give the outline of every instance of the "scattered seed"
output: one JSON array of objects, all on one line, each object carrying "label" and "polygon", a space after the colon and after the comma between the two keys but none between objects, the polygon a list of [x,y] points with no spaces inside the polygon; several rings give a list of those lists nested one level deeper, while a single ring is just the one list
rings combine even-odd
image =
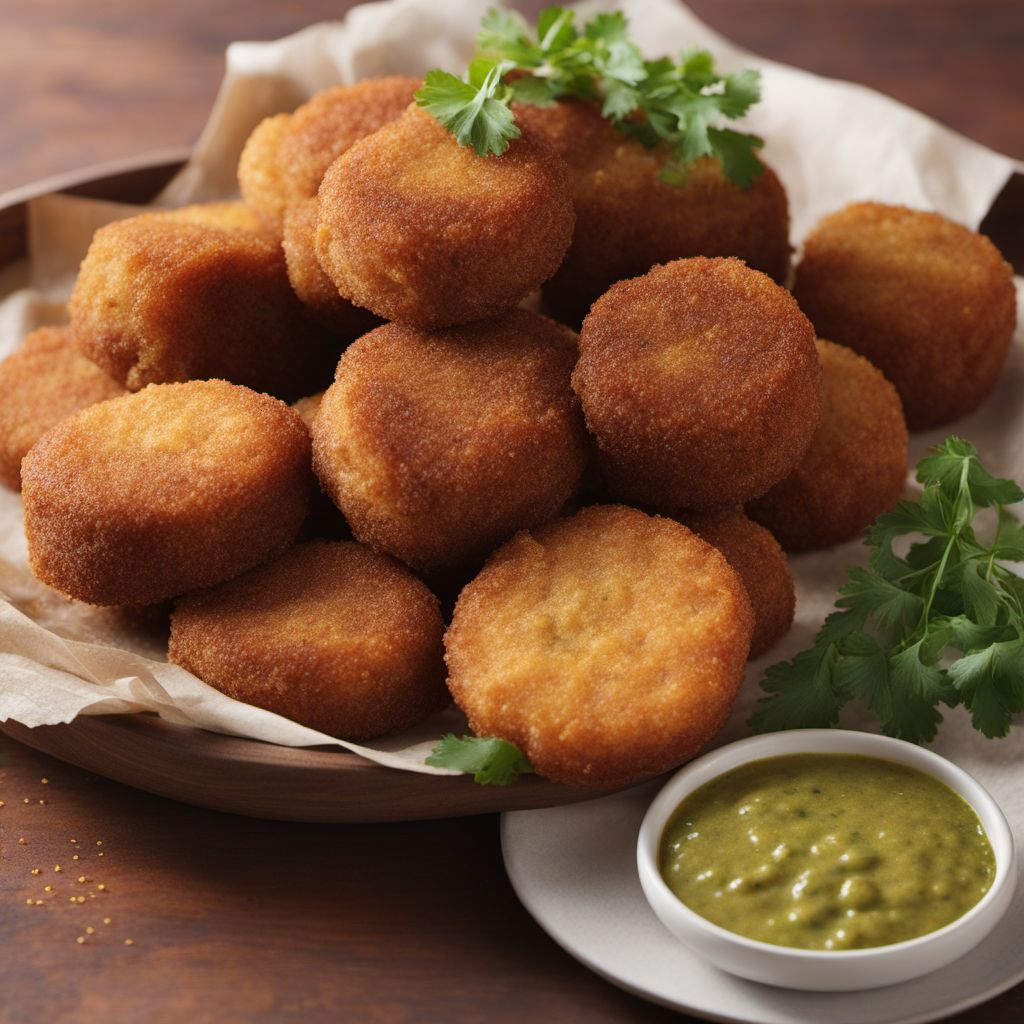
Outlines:
[{"label": "scattered seed", "polygon": [[60,864],[56,864],[54,867],[54,872],[59,873],[63,870]]},{"label": "scattered seed", "polygon": [[106,887],[105,884],[100,883],[97,887],[98,891],[102,891],[100,892],[106,891]]},{"label": "scattered seed", "polygon": [[91,935],[94,934],[95,930],[92,926],[87,926],[85,930],[87,935]]},{"label": "scattered seed", "polygon": [[83,875],[78,877],[78,882],[81,883],[85,883],[87,880],[86,876]]},{"label": "scattered seed", "polygon": [[27,845],[27,840],[23,837],[19,837],[18,842],[19,845]]},{"label": "scattered seed", "polygon": [[53,886],[48,884],[48,885],[44,886],[44,891],[47,892],[52,892],[53,890]]},{"label": "scattered seed", "polygon": [[75,853],[72,857],[72,860],[77,861],[80,859],[79,855]]},{"label": "scattered seed", "polygon": [[130,938],[126,938],[123,940],[123,944],[127,946],[130,946],[134,944],[134,940]]},{"label": "scattered seed", "polygon": [[80,944],[84,944],[85,940],[84,936],[80,936],[76,938],[76,943]]},{"label": "scattered seed", "polygon": [[31,869],[31,874],[35,876],[37,876],[41,874],[41,869],[38,867]]},{"label": "scattered seed", "polygon": [[46,785],[50,783],[49,782],[48,778],[44,777],[40,779],[41,783],[42,784]]},{"label": "scattered seed", "polygon": [[111,922],[111,918],[109,917],[104,917],[103,920],[103,924],[108,926]]}]

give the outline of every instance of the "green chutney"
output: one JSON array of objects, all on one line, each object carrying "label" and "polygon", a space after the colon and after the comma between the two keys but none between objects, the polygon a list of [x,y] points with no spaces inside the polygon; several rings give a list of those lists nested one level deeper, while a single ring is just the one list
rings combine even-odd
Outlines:
[{"label": "green chutney", "polygon": [[982,898],[995,877],[995,857],[975,811],[958,794],[932,776],[893,762],[859,755],[799,754],[759,760],[725,773],[698,788],[681,803],[663,831],[658,855],[661,874],[678,899],[709,921],[738,934],[768,943],[814,950],[844,950],[892,944],[932,932],[959,918]]}]

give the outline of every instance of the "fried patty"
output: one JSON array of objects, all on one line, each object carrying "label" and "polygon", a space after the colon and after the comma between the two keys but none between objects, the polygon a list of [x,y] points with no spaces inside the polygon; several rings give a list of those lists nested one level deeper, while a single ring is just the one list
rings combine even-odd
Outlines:
[{"label": "fried patty", "polygon": [[661,176],[672,156],[666,145],[648,149],[613,126],[601,113],[597,103],[570,99],[545,106],[515,104],[516,121],[546,138],[568,165],[577,221],[571,246],[556,274],[543,286],[545,307],[569,324],[578,326],[594,301],[615,282],[646,273],[653,265],[689,256],[736,256],[784,285],[790,264],[788,205],[785,190],[773,171],[766,167],[750,188],[739,187],[725,177],[718,159],[703,157],[688,169],[685,186],[668,184]]},{"label": "fried patty", "polygon": [[231,578],[282,550],[296,535],[306,514],[311,479],[309,435],[298,414],[278,400],[223,380],[149,386],[140,392],[92,405],[54,427],[28,452],[21,467],[30,568],[42,582],[71,597],[97,605],[150,604]]},{"label": "fried patty", "polygon": [[571,517],[519,533],[491,556],[482,572],[462,590],[445,640],[449,690],[478,735],[496,735],[518,745],[538,772],[553,780],[577,786],[624,786],[667,770],[697,753],[725,725],[743,675],[755,618],[742,581],[720,552],[677,522],[621,506],[592,506]]},{"label": "fried patty", "polygon": [[740,577],[752,604],[755,621],[749,656],[752,660],[772,647],[792,626],[795,610],[795,587],[788,560],[779,543],[769,531],[751,520],[737,507],[703,513],[691,512],[680,514],[679,520],[700,537],[720,551]]},{"label": "fried patty", "polygon": [[357,543],[316,541],[291,547],[280,557],[224,584],[184,596],[177,601],[171,621],[169,659],[231,697],[271,711],[329,735],[351,740],[366,740],[410,727],[446,705],[449,697],[444,685],[443,625],[437,600],[424,584],[396,562]]},{"label": "fried patty", "polygon": [[657,266],[643,276],[616,284],[595,303],[580,332],[580,359],[572,375],[605,477],[619,498],[666,508],[709,508],[740,503],[758,496],[797,467],[820,420],[821,375],[812,326],[785,289],[738,260],[696,257]]},{"label": "fried patty", "polygon": [[566,165],[541,138],[525,130],[501,156],[478,156],[472,148],[461,146],[444,127],[424,111],[413,106],[398,120],[356,143],[330,167],[320,187],[316,251],[321,266],[342,295],[383,318],[431,328],[455,325],[496,315],[515,305],[555,272],[570,242],[574,217]]},{"label": "fried patty", "polygon": [[749,515],[769,529],[786,549],[797,550],[828,547],[856,537],[879,515],[891,509],[903,495],[907,470],[907,431],[898,394],[892,384],[869,361],[843,346],[819,339],[817,346],[823,369],[823,418],[801,463],[794,472],[746,507]]},{"label": "fried patty", "polygon": [[326,392],[312,427],[315,471],[359,538],[421,570],[458,563],[486,553],[517,530],[555,516],[580,480],[587,454],[583,421],[568,382],[575,357],[574,334],[562,325],[526,310],[515,310],[502,317],[443,331],[428,331],[386,323],[353,343],[341,358],[334,383]]},{"label": "fried patty", "polygon": [[850,347],[874,363],[897,388],[908,427],[913,430],[943,425],[974,411],[993,390],[1001,374],[1016,324],[1016,301],[1011,268],[988,238],[934,213],[870,202],[855,203],[823,219],[808,236],[796,275],[795,296],[820,336]]},{"label": "fried patty", "polygon": [[290,400],[317,389],[328,381],[341,346],[305,317],[291,288],[280,248],[251,231],[218,227],[161,214],[146,214],[109,224],[97,231],[80,270],[69,307],[73,334],[79,349],[118,382],[135,391],[151,383],[182,382],[195,379],[222,378]]},{"label": "fried patty", "polygon": [[68,327],[43,327],[27,335],[20,349],[0,362],[0,483],[15,490],[20,489],[20,466],[26,453],[46,431],[69,416],[93,404],[124,394],[124,389],[76,350]]}]

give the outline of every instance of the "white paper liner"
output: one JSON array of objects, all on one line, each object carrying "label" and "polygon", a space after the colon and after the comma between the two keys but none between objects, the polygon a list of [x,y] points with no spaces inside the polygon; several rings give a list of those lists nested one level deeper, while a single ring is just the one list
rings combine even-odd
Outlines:
[{"label": "white paper liner", "polygon": [[[578,5],[589,11],[624,9],[635,37],[650,57],[704,45],[727,72],[752,65],[763,71],[764,97],[744,125],[766,139],[765,157],[788,189],[794,240],[800,241],[817,218],[854,200],[871,199],[935,210],[976,229],[1017,164],[872,91],[765,61],[735,47],[671,0],[627,0]],[[464,729],[464,720],[454,708],[408,732],[364,746],[343,742],[225,696],[164,659],[163,636],[145,631],[119,613],[66,600],[34,581],[27,569],[19,495],[0,491],[0,600],[0,721],[11,719],[31,727],[72,721],[79,714],[154,712],[170,721],[288,746],[337,745],[385,766],[445,775],[422,761],[442,731]],[[167,207],[236,195],[235,168],[245,139],[263,117],[295,107],[318,89],[382,74],[420,74],[435,65],[459,72],[472,50],[477,24],[494,0],[393,0],[353,8],[342,23],[318,25],[272,43],[232,43],[227,52],[227,71],[210,118],[190,161],[154,204]],[[80,261],[97,226],[137,212],[136,207],[52,194],[30,204],[30,258],[0,274],[0,359],[18,347],[28,329],[64,320],[64,306]],[[953,431],[971,439],[994,472],[1024,480],[1024,338],[1019,331],[999,390],[977,414],[949,427],[911,437],[911,466],[932,445]],[[794,631],[750,669],[732,721],[717,743],[743,735],[764,666],[806,647],[833,601],[848,564],[865,561],[863,546],[853,542],[827,551],[798,555],[792,562],[799,597]],[[971,731],[962,743],[985,742]]]}]

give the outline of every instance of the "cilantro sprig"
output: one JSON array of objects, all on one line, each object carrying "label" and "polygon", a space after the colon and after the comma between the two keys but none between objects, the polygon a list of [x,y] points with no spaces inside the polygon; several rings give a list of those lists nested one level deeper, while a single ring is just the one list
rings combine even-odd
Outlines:
[{"label": "cilantro sprig", "polygon": [[683,54],[678,61],[665,57],[648,62],[628,36],[628,21],[621,12],[597,14],[578,29],[573,10],[553,6],[540,13],[535,32],[517,12],[492,9],[483,19],[477,41],[477,52],[463,79],[437,68],[428,73],[415,101],[453,133],[461,145],[471,145],[479,155],[501,155],[520,134],[509,106],[513,100],[543,106],[567,96],[599,101],[603,117],[647,147],[666,144],[672,154],[662,171],[662,178],[671,184],[684,185],[693,162],[706,155],[718,158],[727,177],[741,187],[749,187],[764,168],[755,152],[764,142],[758,137],[722,127],[720,122],[742,117],[760,98],[760,74],[752,69],[720,76],[710,53],[698,49]]},{"label": "cilantro sprig", "polygon": [[[1006,507],[1024,500],[1024,491],[1013,481],[994,477],[983,465],[973,444],[952,436],[918,463],[917,478],[924,488],[919,501],[903,501],[873,524],[864,539],[871,551],[867,568],[852,567],[836,601],[837,611],[827,617],[811,648],[767,670],[761,686],[768,696],[761,699],[750,723],[755,732],[836,725],[843,706],[858,700],[873,714],[886,734],[921,743],[932,741],[942,720],[941,706],[965,705],[975,728],[990,738],[1008,735],[1013,715],[1024,710],[1024,580],[1003,562],[1024,562],[1024,528]],[[976,517],[983,508],[995,511],[988,541],[975,532]]]},{"label": "cilantro sprig", "polygon": [[515,782],[520,774],[531,773],[533,769],[518,747],[511,743],[496,737],[483,737],[463,736],[459,738],[450,733],[445,735],[426,759],[428,765],[472,773],[476,782],[485,785],[505,785]]}]

